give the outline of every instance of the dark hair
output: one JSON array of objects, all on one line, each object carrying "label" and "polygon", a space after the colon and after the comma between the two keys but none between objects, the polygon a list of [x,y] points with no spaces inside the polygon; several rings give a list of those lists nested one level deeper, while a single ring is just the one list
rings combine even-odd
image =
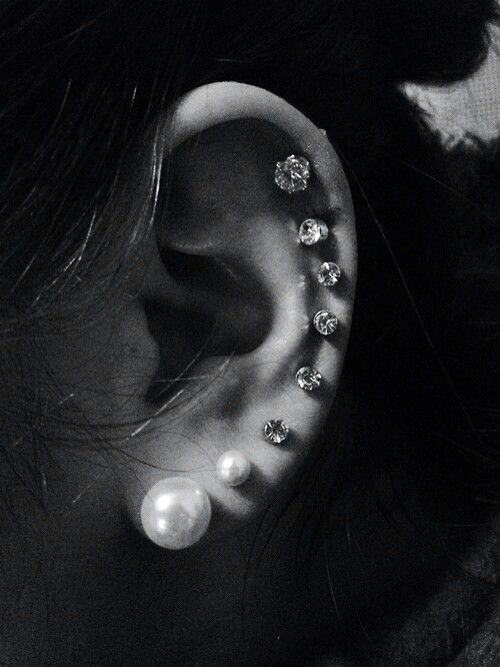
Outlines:
[{"label": "dark hair", "polygon": [[[9,358],[35,332],[86,319],[102,305],[128,260],[138,253],[155,214],[153,194],[160,178],[157,166],[163,159],[157,131],[174,99],[193,86],[215,80],[234,79],[266,87],[299,107],[319,126],[327,129],[341,156],[353,191],[358,223],[360,258],[359,290],[344,383],[352,389],[342,428],[332,417],[325,442],[336,441],[335,463],[323,442],[303,478],[324,476],[321,492],[310,494],[311,507],[340,492],[348,478],[378,499],[381,514],[396,516],[392,530],[409,532],[406,558],[425,559],[430,576],[438,574],[438,560],[428,555],[466,542],[469,536],[443,527],[457,522],[481,524],[498,495],[498,453],[493,439],[499,423],[495,386],[499,371],[491,363],[498,346],[498,144],[446,152],[422,121],[421,113],[397,88],[402,81],[445,82],[461,79],[478,67],[488,46],[487,24],[496,18],[494,0],[455,0],[259,2],[145,1],[5,0],[0,11],[0,132],[2,152],[0,171],[0,341]],[[420,517],[406,517],[405,497],[423,490],[428,504]],[[85,293],[87,276],[100,275],[102,299]],[[394,578],[402,602],[412,583],[402,583],[396,571]],[[355,395],[362,396],[363,414],[357,413]],[[382,621],[363,620],[374,627]]]}]

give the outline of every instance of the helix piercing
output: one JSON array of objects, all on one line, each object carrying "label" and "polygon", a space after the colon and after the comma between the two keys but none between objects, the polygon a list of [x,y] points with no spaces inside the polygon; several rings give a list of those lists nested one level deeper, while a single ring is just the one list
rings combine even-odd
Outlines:
[{"label": "helix piercing", "polygon": [[267,440],[273,444],[277,445],[282,443],[288,438],[290,431],[289,427],[286,425],[282,419],[272,419],[267,422],[264,427],[264,435]]},{"label": "helix piercing", "polygon": [[341,276],[341,271],[337,264],[333,262],[326,261],[322,263],[322,264],[319,270],[318,269],[317,279],[320,284],[326,287],[332,287],[336,285],[339,280]]},{"label": "helix piercing", "polygon": [[314,218],[308,218],[301,223],[298,234],[299,241],[304,245],[311,246],[328,238],[329,232],[327,224],[322,220]]},{"label": "helix piercing", "polygon": [[237,450],[229,450],[220,456],[217,463],[217,475],[220,481],[227,486],[234,487],[241,485],[249,478],[251,470],[251,464],[247,457],[241,452]]},{"label": "helix piercing", "polygon": [[306,366],[299,369],[296,374],[296,380],[300,388],[307,392],[311,392],[316,391],[320,387],[322,380],[322,376],[320,372],[312,367]]},{"label": "helix piercing", "polygon": [[334,333],[338,326],[338,319],[336,315],[330,311],[326,310],[320,310],[314,315],[313,322],[314,327],[318,333],[324,336],[328,336]]},{"label": "helix piercing", "polygon": [[172,477],[161,480],[152,486],[143,498],[140,517],[143,530],[147,537],[154,543],[163,548],[173,550],[180,550],[191,546],[200,540],[207,530],[211,519],[211,505],[209,497],[205,490],[197,483],[189,478],[179,477]]},{"label": "helix piercing", "polygon": [[291,194],[297,192],[304,191],[307,187],[310,176],[310,165],[308,160],[302,156],[290,155],[283,161],[277,162],[274,177],[276,185],[281,189]]}]

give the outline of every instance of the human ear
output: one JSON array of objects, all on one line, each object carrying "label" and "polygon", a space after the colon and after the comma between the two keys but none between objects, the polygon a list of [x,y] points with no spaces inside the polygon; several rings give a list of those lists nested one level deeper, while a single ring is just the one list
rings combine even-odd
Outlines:
[{"label": "human ear", "polygon": [[[160,197],[148,260],[137,287],[138,301],[145,315],[136,321],[133,335],[138,342],[155,339],[156,361],[143,366],[149,389],[142,398],[145,423],[123,445],[138,463],[123,481],[124,495],[132,521],[154,541],[168,547],[168,540],[149,534],[144,522],[153,515],[156,490],[168,489],[173,477],[189,478],[182,490],[189,496],[193,480],[197,485],[198,510],[203,513],[204,529],[171,547],[186,546],[204,534],[213,506],[212,519],[206,538],[215,538],[256,518],[268,505],[286,492],[288,482],[304,462],[331,408],[339,381],[351,322],[356,276],[356,249],[354,217],[349,188],[337,154],[325,134],[289,103],[262,89],[229,81],[200,87],[184,96],[175,107],[166,132],[170,148],[170,186],[167,198]],[[218,459],[226,452],[236,450],[248,466],[239,483]]]}]

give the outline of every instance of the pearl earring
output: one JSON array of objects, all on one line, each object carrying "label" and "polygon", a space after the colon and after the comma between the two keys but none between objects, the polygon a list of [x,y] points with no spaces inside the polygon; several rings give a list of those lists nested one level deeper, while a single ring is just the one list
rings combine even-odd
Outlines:
[{"label": "pearl earring", "polygon": [[173,550],[180,550],[191,546],[200,540],[207,530],[211,519],[211,502],[206,492],[201,486],[191,479],[180,477],[171,477],[159,481],[149,490],[142,501],[141,510],[141,519],[142,527],[147,537],[157,545],[163,548]]},{"label": "pearl earring", "polygon": [[217,465],[217,474],[220,481],[227,486],[234,487],[241,485],[248,479],[251,471],[251,466],[250,462],[244,454],[237,450],[231,450],[222,454],[218,460]]}]

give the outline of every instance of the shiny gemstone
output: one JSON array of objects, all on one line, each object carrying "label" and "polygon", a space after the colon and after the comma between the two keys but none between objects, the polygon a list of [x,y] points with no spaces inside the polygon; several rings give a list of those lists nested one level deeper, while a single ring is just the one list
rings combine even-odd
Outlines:
[{"label": "shiny gemstone", "polygon": [[335,286],[340,278],[341,274],[340,268],[333,262],[329,262],[327,261],[322,264],[318,272],[318,282],[322,285],[329,287]]},{"label": "shiny gemstone", "polygon": [[330,311],[326,310],[319,310],[315,315],[313,319],[313,323],[315,328],[320,334],[324,336],[328,336],[334,333],[338,326],[338,319],[335,314]]},{"label": "shiny gemstone", "polygon": [[275,182],[279,188],[291,194],[305,190],[308,184],[308,180],[310,176],[310,164],[306,158],[299,156],[291,155],[284,160],[276,163],[275,178]]},{"label": "shiny gemstone", "polygon": [[328,228],[325,222],[321,220],[313,218],[308,218],[300,224],[299,233],[299,241],[306,246],[310,246],[324,240],[328,237]]},{"label": "shiny gemstone", "polygon": [[319,388],[322,380],[322,376],[320,372],[315,369],[311,367],[306,366],[299,369],[296,375],[296,379],[299,387],[306,391],[310,392],[314,391]]},{"label": "shiny gemstone", "polygon": [[265,424],[264,431],[265,438],[270,442],[274,444],[280,444],[288,438],[289,432],[289,427],[280,419],[274,419],[269,421]]}]

